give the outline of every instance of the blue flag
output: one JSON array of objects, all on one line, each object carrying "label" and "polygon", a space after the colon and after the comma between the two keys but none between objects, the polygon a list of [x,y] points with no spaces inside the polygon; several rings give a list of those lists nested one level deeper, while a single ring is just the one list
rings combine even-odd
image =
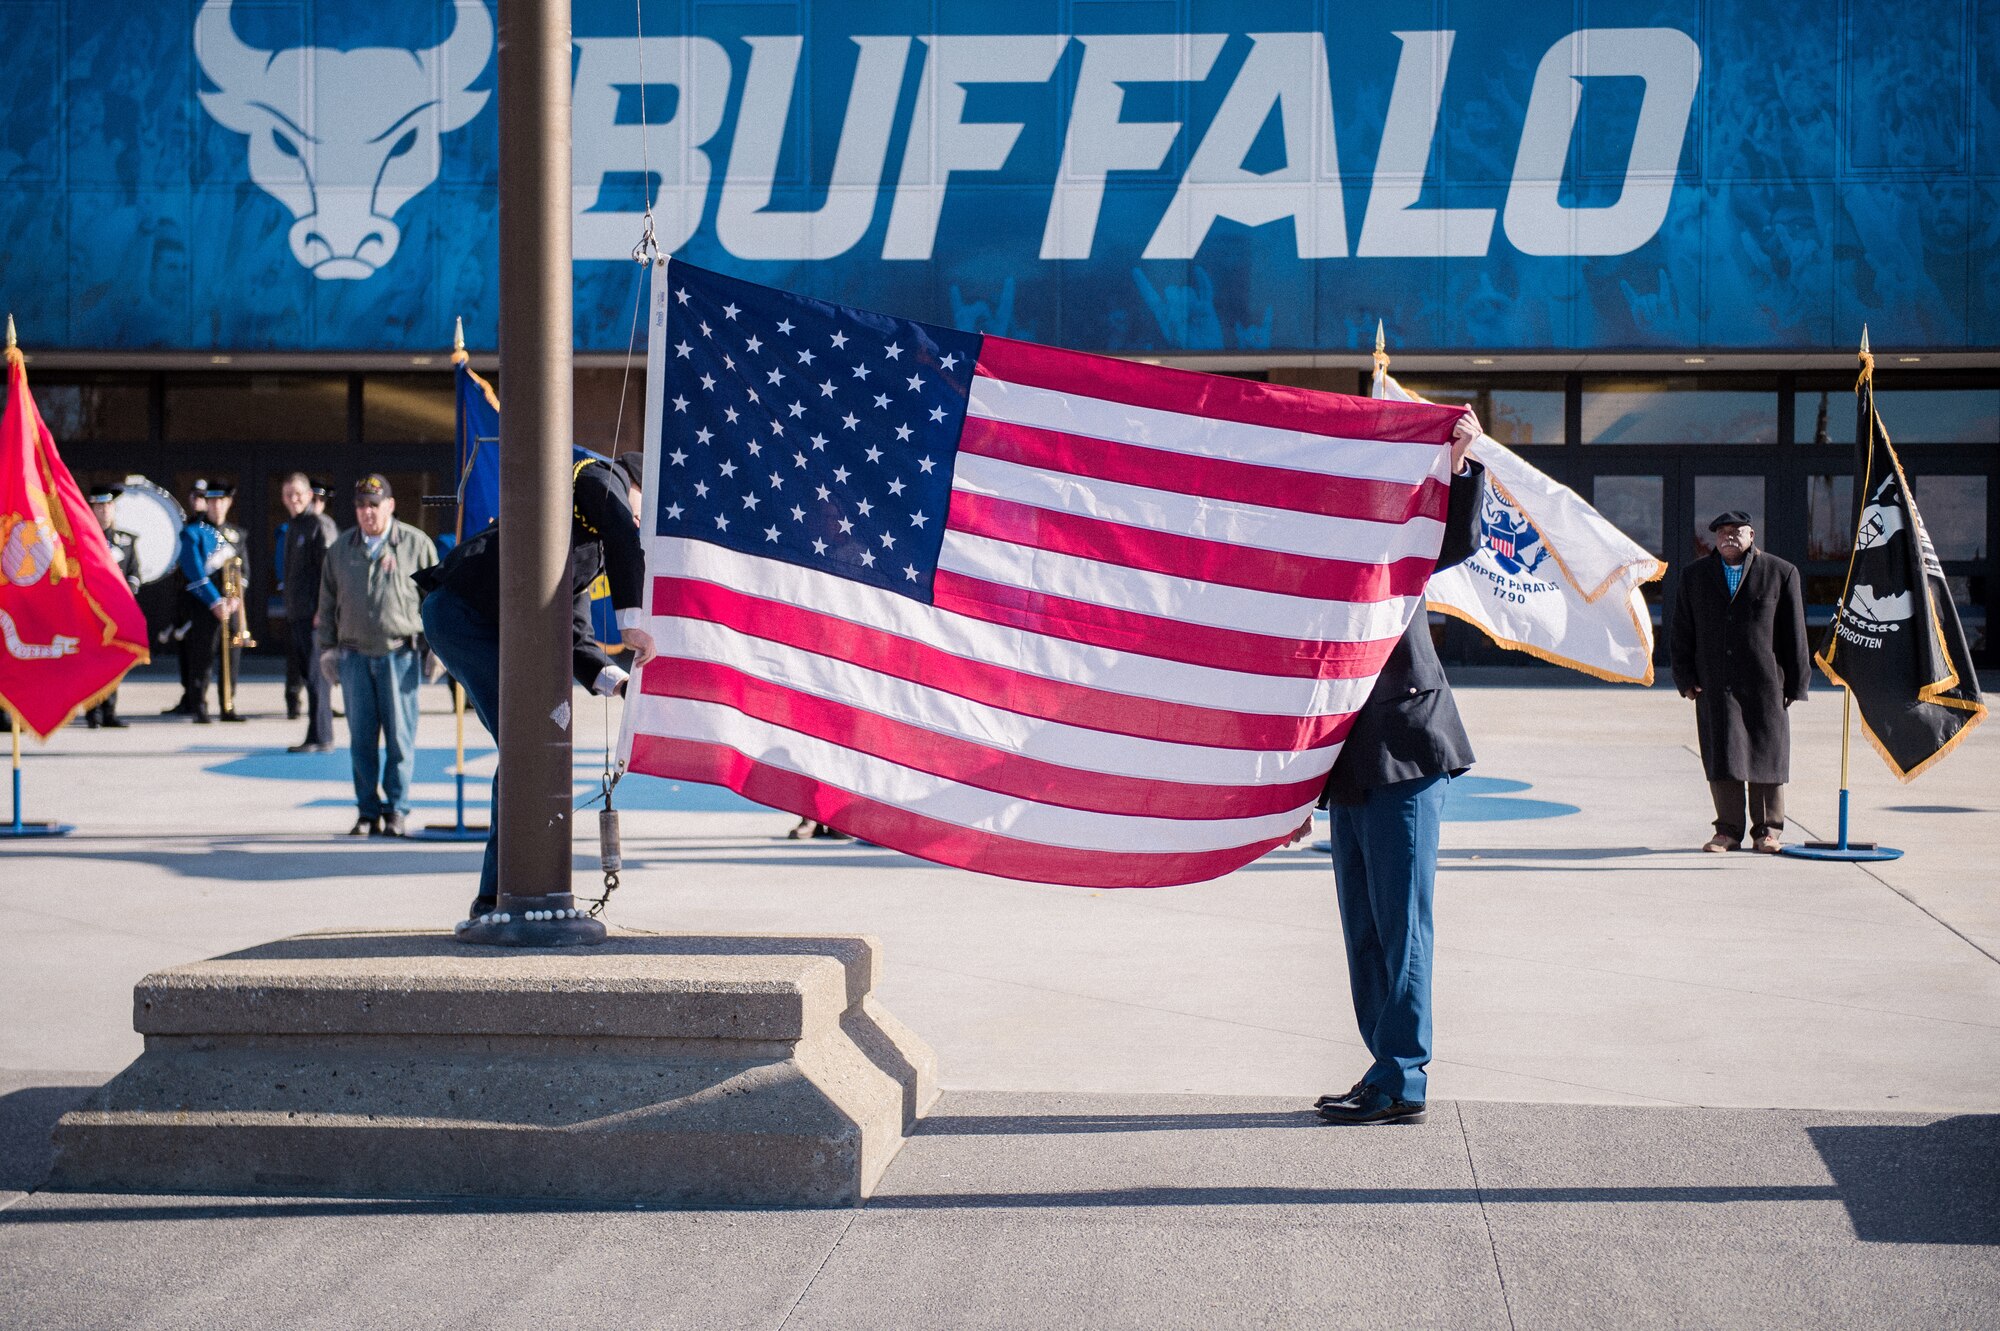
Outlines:
[{"label": "blue flag", "polygon": [[[498,489],[499,405],[496,393],[485,379],[472,370],[463,350],[454,353],[456,410],[454,461],[457,477],[458,512],[456,539],[475,534],[497,519],[499,510]],[[622,651],[607,581],[601,576],[591,588],[592,633],[600,643]],[[602,455],[572,444],[573,463],[602,459]]]}]

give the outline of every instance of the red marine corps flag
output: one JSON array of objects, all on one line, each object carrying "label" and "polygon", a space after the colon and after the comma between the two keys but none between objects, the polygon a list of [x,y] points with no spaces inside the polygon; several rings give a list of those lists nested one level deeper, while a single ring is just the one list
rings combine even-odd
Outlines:
[{"label": "red marine corps flag", "polygon": [[149,660],[144,619],[79,488],[63,462],[29,392],[23,356],[16,347],[11,317],[7,328],[7,399],[0,425],[0,704],[43,739],[115,688],[129,667]]}]

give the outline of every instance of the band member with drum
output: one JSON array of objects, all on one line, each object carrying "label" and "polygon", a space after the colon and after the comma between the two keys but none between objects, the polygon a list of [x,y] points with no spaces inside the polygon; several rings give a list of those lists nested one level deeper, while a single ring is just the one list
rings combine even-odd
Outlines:
[{"label": "band member with drum", "polygon": [[[241,561],[247,544],[244,530],[226,522],[235,487],[227,483],[196,480],[189,493],[191,513],[180,534],[175,564],[184,584],[177,615],[183,695],[179,703],[163,715],[186,715],[199,725],[211,722],[205,699],[228,622],[241,606],[240,597],[224,597],[218,575],[231,560]],[[231,677],[240,678],[240,649],[231,644]],[[222,710],[219,719],[237,722],[244,719],[233,710]]]},{"label": "band member with drum", "polygon": [[[108,543],[112,555],[130,590],[136,594],[142,582],[137,539],[133,534],[118,528],[115,519],[116,503],[125,490],[122,485],[108,483],[91,486],[87,499]],[[117,692],[115,688],[95,706],[86,710],[84,717],[88,728],[125,728],[130,724],[117,716]]]}]

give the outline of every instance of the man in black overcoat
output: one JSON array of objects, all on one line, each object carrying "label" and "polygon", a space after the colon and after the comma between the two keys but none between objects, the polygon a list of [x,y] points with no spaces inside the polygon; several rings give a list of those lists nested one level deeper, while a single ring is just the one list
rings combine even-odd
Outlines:
[{"label": "man in black overcoat", "polygon": [[[1322,1096],[1316,1105],[1323,1120],[1340,1125],[1424,1122],[1430,1054],[1434,884],[1446,785],[1474,763],[1472,750],[1431,638],[1427,612],[1420,605],[1357,714],[1321,796],[1331,815],[1336,888],[1357,1026],[1374,1061],[1346,1094]],[[1436,568],[1450,567],[1470,557],[1479,544],[1484,469],[1464,455],[1480,433],[1477,417],[1468,410],[1454,432],[1447,518]]]},{"label": "man in black overcoat", "polygon": [[1757,852],[1778,853],[1784,825],[1784,784],[1789,780],[1789,705],[1809,695],[1811,666],[1799,572],[1791,563],[1754,547],[1755,531],[1748,514],[1730,510],[1712,520],[1716,551],[1692,563],[1681,576],[1669,638],[1674,682],[1681,695],[1695,702],[1701,753],[1716,812],[1715,834],[1702,848],[1716,854],[1740,847],[1747,829]]}]

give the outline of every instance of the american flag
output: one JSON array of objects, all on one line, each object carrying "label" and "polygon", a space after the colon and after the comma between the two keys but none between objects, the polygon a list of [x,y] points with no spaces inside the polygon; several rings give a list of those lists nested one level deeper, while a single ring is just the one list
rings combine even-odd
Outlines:
[{"label": "american flag", "polygon": [[646,532],[652,632],[660,649],[627,707],[628,770],[715,785],[928,860],[1004,877],[1089,886],[1159,886],[1213,879],[1282,843],[1308,813],[1381,664],[1418,609],[1440,545],[1454,410],[1269,385],[1085,355],[854,310],[674,263],[657,270],[650,332]]}]

